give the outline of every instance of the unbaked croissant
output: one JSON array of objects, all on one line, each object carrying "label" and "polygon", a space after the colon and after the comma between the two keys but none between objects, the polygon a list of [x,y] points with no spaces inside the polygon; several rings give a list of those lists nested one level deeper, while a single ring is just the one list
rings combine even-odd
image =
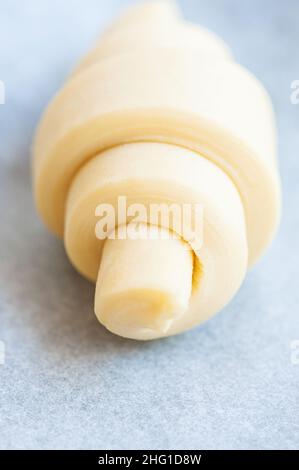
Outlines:
[{"label": "unbaked croissant", "polygon": [[[34,193],[39,212],[50,229],[63,238],[69,258],[78,271],[96,283],[95,312],[100,322],[113,332],[126,337],[145,340],[176,334],[203,322],[221,309],[233,297],[243,280],[248,268],[262,253],[272,238],[278,223],[280,210],[280,188],[276,157],[276,136],[271,103],[265,90],[253,75],[234,61],[228,48],[218,37],[208,31],[183,21],[173,3],[161,0],[133,7],[106,31],[94,49],[79,65],[49,105],[40,122],[34,144]],[[179,230],[171,219],[157,222],[149,213],[153,204],[192,205],[188,230]],[[115,236],[105,238],[95,235],[99,216],[99,207],[112,207],[117,215],[109,220]],[[132,213],[121,219],[118,213],[119,197],[124,197],[130,206],[140,205],[147,210],[136,219]],[[200,247],[194,237],[195,207],[202,206],[202,242]],[[134,236],[127,236],[129,226]]]}]

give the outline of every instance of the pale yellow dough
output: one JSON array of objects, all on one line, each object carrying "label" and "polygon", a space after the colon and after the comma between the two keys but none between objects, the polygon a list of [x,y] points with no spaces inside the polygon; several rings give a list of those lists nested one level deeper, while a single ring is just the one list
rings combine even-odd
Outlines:
[{"label": "pale yellow dough", "polygon": [[[44,113],[36,135],[33,162],[35,198],[40,214],[51,229],[64,238],[66,250],[74,266],[86,277],[96,282],[95,311],[98,318],[108,329],[122,336],[145,340],[176,334],[201,323],[220,310],[233,297],[243,280],[248,267],[260,256],[272,238],[278,223],[280,211],[280,187],[276,159],[276,134],[271,103],[262,85],[245,69],[233,61],[229,48],[216,36],[208,31],[183,21],[173,2],[156,0],[130,9],[106,31],[94,49],[78,66]],[[95,235],[95,209],[101,202],[116,206],[118,196],[126,196],[128,201],[149,207],[151,203],[201,204],[204,210],[203,243],[199,249],[183,232],[173,238],[162,239],[155,236],[159,230],[169,234],[176,230],[172,225],[159,227],[151,220],[142,220],[136,227],[136,239],[99,240]],[[144,238],[145,230],[154,238]]]}]

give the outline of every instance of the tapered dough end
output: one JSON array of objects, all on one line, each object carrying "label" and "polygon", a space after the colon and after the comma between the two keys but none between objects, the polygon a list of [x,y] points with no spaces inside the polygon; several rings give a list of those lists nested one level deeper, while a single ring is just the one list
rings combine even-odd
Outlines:
[{"label": "tapered dough end", "polygon": [[[97,281],[95,301],[95,311],[99,320],[110,330],[121,336],[138,339],[150,339],[178,334],[204,322],[225,306],[239,288],[247,269],[248,249],[243,206],[237,190],[227,175],[215,165],[199,155],[177,146],[155,143],[130,143],[107,150],[90,160],[78,173],[69,191],[66,213],[64,238],[66,250],[70,259],[78,271],[91,280]],[[137,216],[139,222],[152,227],[158,227],[161,234],[176,232],[182,238],[153,240],[149,237],[140,240],[128,237],[111,238],[114,228],[131,226],[131,216],[128,212],[136,203],[145,207],[145,214],[142,210]],[[184,218],[175,221],[170,216],[156,218],[151,204],[169,208],[170,202],[180,209],[176,216]],[[106,217],[97,220],[101,213],[96,211],[100,205],[111,208]],[[182,212],[184,204],[191,205],[190,217]],[[127,201],[125,209],[120,203],[117,195],[123,195]],[[125,216],[119,215],[119,208]]]},{"label": "tapered dough end", "polygon": [[193,254],[191,248],[173,233],[160,227],[143,224],[132,224],[120,228],[123,234],[117,236],[128,238],[106,239],[104,248],[96,287],[95,300],[95,312],[99,320],[107,329],[121,336],[141,340],[146,340],[166,336],[174,320],[181,316],[188,310],[192,289],[193,265]]},{"label": "tapered dough end", "polygon": [[183,20],[175,2],[158,0],[156,1],[149,1],[136,6],[131,7],[127,13],[123,15],[113,23],[112,27],[101,36],[95,46],[83,59],[74,70],[72,75],[82,71],[88,67],[108,58],[143,50],[145,55],[150,49],[165,48],[188,48],[194,51],[198,59],[200,56],[209,57],[213,60],[232,60],[232,55],[229,47],[221,38],[211,31],[207,29]]},{"label": "tapered dough end", "polygon": [[165,24],[169,21],[179,20],[181,13],[177,3],[175,0],[146,0],[136,5],[135,4],[125,10],[125,12],[121,14],[119,18],[114,21],[103,37],[116,31],[120,31],[133,27],[137,24],[144,23],[151,23],[153,24],[158,21],[163,21]]}]

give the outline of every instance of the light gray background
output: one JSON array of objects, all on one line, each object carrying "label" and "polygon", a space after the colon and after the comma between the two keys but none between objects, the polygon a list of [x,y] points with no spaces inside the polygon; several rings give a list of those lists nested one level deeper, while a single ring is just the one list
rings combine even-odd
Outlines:
[{"label": "light gray background", "polygon": [[71,70],[75,62],[91,44],[103,27],[122,6],[133,2],[110,0],[0,0],[0,78],[6,83],[6,104],[0,107],[0,161],[1,252],[0,339],[6,343],[6,363],[0,367],[0,448],[187,448],[267,448],[299,448],[299,366],[291,362],[291,342],[299,339],[299,258],[298,254],[299,218],[298,208],[299,196],[298,173],[299,107],[290,103],[290,83],[299,77],[299,2],[271,0],[187,0],[180,2],[186,17],[209,27],[224,37],[233,49],[237,59],[255,73],[270,91],[277,114],[280,142],[280,161],[284,190],[284,213],[280,230],[274,243],[263,259],[249,274],[239,293],[225,310],[205,326],[183,335],[160,341],[142,343],[121,339],[109,333],[97,323],[92,310],[94,288],[73,270],[67,259],[61,242],[49,234],[36,215],[32,202],[30,172],[30,145],[33,131],[43,108]]}]

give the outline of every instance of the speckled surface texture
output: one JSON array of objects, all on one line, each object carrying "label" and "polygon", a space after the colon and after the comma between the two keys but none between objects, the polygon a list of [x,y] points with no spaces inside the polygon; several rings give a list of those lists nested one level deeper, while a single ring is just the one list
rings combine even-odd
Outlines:
[{"label": "speckled surface texture", "polygon": [[26,0],[0,0],[0,78],[6,84],[6,104],[0,106],[0,340],[6,344],[5,362],[0,368],[0,448],[40,448],[157,449],[161,448],[248,449],[299,448],[299,365],[292,347],[299,338],[299,258],[298,251],[299,229],[299,106],[290,103],[291,82],[299,77],[299,2],[295,0],[275,1],[271,0],[183,0],[181,4],[186,17],[218,32],[233,48],[236,58],[256,74],[270,91],[277,114],[280,143],[280,161],[284,190],[284,213],[280,230],[274,244],[263,259],[249,274],[239,293],[224,311],[203,327],[177,337],[148,343],[140,343],[115,337],[97,323],[92,310],[94,288],[73,270],[67,259],[61,242],[49,234],[36,215],[32,200],[30,174],[30,145],[33,131],[44,106],[62,83],[76,61],[88,48],[104,26],[122,6],[133,2],[110,0]]}]

